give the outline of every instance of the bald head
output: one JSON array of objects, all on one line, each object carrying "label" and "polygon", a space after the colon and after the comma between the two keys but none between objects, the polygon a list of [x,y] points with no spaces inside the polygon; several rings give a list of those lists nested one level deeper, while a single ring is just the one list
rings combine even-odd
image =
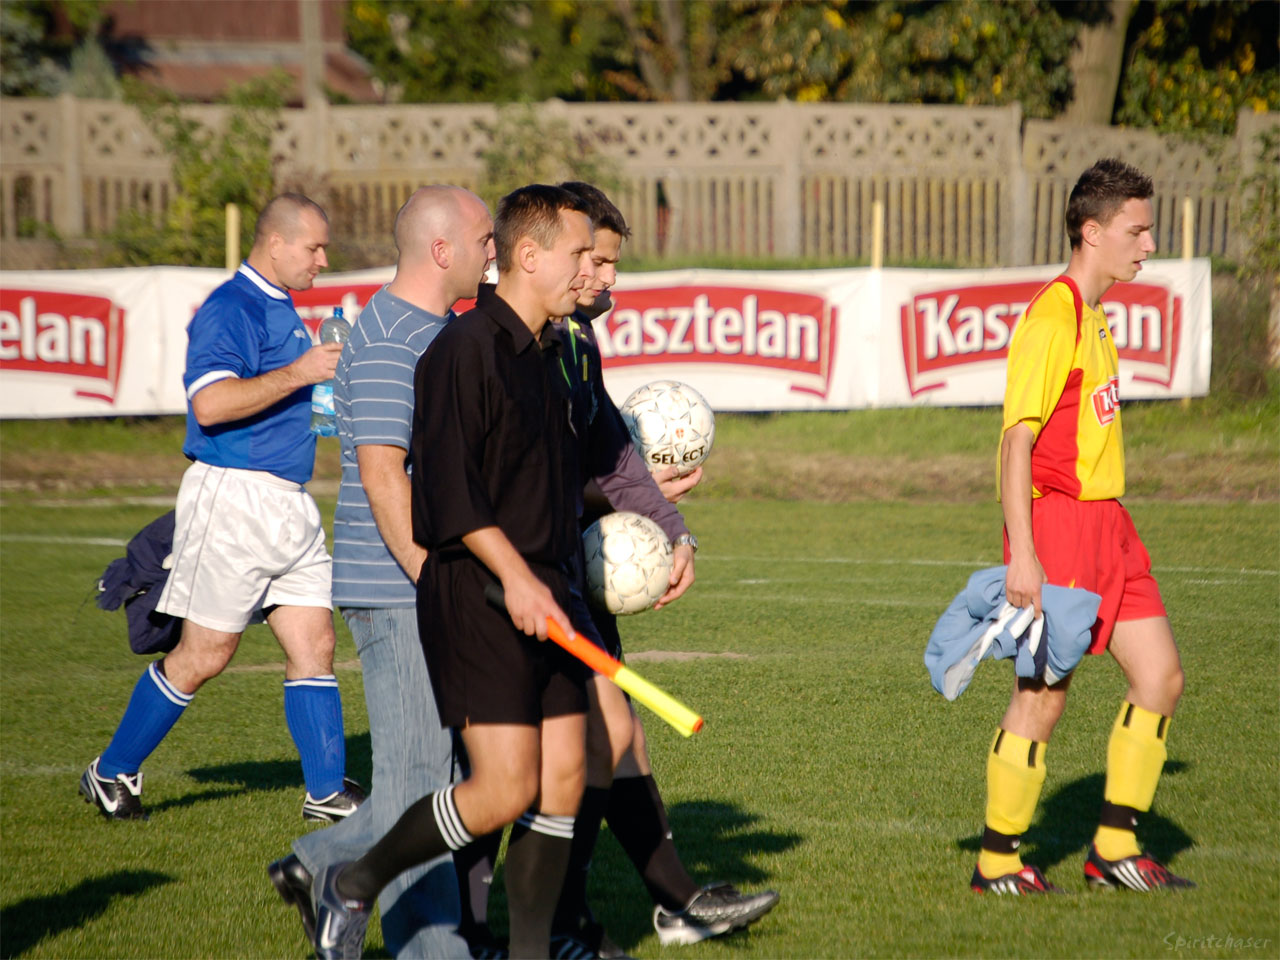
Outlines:
[{"label": "bald head", "polygon": [[398,212],[394,227],[394,239],[401,260],[417,260],[429,255],[432,243],[441,238],[452,242],[465,207],[470,205],[467,201],[480,202],[478,198],[468,190],[450,185],[429,185],[416,190]]},{"label": "bald head", "polygon": [[294,240],[302,228],[304,221],[304,212],[308,212],[317,217],[327,225],[329,218],[321,206],[309,198],[299,193],[284,193],[275,197],[263,208],[255,224],[254,245],[258,246],[265,243],[273,233],[288,241]]},{"label": "bald head", "polygon": [[445,310],[457,299],[473,297],[492,255],[492,222],[487,206],[471,191],[451,185],[429,185],[416,190],[398,212],[394,227],[394,237],[398,253],[397,272],[391,292],[423,307],[445,302]]}]

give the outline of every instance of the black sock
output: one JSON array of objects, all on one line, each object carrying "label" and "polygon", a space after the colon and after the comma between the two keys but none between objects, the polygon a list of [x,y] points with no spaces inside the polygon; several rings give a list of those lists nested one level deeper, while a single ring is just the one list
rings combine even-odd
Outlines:
[{"label": "black sock", "polygon": [[588,912],[586,896],[589,869],[609,797],[609,788],[587,786],[574,824],[574,834],[563,888],[556,911],[553,928],[557,932],[575,933],[578,929],[580,918]]},{"label": "black sock", "polygon": [[458,849],[472,840],[458,814],[451,786],[421,799],[412,804],[384,836],[360,859],[347,866],[337,878],[336,887],[342,896],[371,903],[388,883],[406,869],[428,861],[452,849]]},{"label": "black sock", "polygon": [[664,805],[652,775],[615,779],[611,788],[606,818],[610,828],[639,873],[654,902],[669,910],[677,911],[684,909],[700,889],[682,865],[674,844]]},{"label": "black sock", "polygon": [[504,830],[500,829],[478,838],[453,854],[454,864],[458,879],[461,907],[461,918],[460,929],[464,931],[487,928],[487,909],[496,861]]},{"label": "black sock", "polygon": [[511,958],[544,958],[548,956],[552,921],[563,882],[573,838],[573,817],[530,813],[522,816],[513,827],[505,861],[505,875],[510,923],[509,954]]}]

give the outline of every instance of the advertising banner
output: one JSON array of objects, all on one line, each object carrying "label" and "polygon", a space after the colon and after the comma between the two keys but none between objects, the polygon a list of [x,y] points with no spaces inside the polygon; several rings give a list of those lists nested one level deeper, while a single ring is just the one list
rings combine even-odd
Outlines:
[{"label": "advertising banner", "polygon": [[[1040,267],[984,271],[884,270],[880,320],[880,404],[990,405],[1002,403],[1007,349],[1014,325],[1034,295],[1061,269]],[[1125,399],[1202,396],[1208,393],[1211,352],[1211,296],[1209,262],[1205,259],[1148,261],[1133,282],[1114,284],[1102,298],[1101,306],[1107,317],[1120,359],[1120,396]]]},{"label": "advertising banner", "polygon": [[619,401],[636,388],[657,379],[683,380],[695,386],[717,410],[771,410],[862,407],[875,402],[869,389],[876,357],[868,350],[871,327],[859,321],[858,313],[868,301],[869,271],[744,272],[700,270],[623,275],[614,291],[614,308],[594,323],[610,394]]},{"label": "advertising banner", "polygon": [[[619,402],[636,387],[661,378],[689,382],[719,411],[756,411],[913,405],[988,405],[1002,402],[1008,339],[1026,303],[1062,268],[1052,266],[993,270],[881,270],[745,271],[689,270],[619,275],[612,310],[595,320],[608,389]],[[182,413],[186,409],[182,383],[187,326],[201,302],[229,275],[220,269],[155,267],[108,270],[0,272],[0,418]],[[1119,397],[1123,399],[1198,396],[1208,393],[1212,326],[1208,260],[1151,260],[1133,282],[1115,285],[1102,300],[1120,355]],[[353,322],[371,295],[394,274],[390,267],[352,273],[322,275],[312,289],[294,294],[294,304],[312,332],[339,305]]]}]

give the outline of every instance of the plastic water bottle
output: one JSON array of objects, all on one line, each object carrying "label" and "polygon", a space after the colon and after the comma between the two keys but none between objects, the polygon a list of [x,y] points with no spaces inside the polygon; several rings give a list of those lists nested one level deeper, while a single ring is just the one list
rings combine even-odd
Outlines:
[{"label": "plastic water bottle", "polygon": [[[320,436],[330,437],[337,435],[336,416],[334,400],[334,380],[330,379],[313,386],[311,424],[311,431]],[[342,307],[337,307],[333,315],[326,319],[320,324],[318,335],[320,344],[331,343],[345,344],[349,338],[351,326],[344,318]]]}]

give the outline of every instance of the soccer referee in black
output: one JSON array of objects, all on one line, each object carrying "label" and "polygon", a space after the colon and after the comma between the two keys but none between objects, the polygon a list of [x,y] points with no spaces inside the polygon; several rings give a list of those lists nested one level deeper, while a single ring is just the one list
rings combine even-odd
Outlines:
[{"label": "soccer referee in black", "polygon": [[[370,907],[383,886],[403,870],[465,845],[475,837],[514,822],[506,863],[511,957],[547,957],[552,916],[563,882],[583,780],[587,669],[545,638],[548,616],[570,630],[567,565],[577,546],[575,486],[566,473],[565,445],[572,442],[568,403],[551,382],[551,354],[563,346],[548,318],[572,313],[579,292],[594,274],[592,229],[582,201],[558,187],[534,185],[512,192],[498,204],[494,236],[500,278],[493,292],[443,330],[416,367],[414,429],[411,444],[414,535],[429,554],[417,584],[419,626],[442,724],[460,729],[473,769],[469,779],[419,800],[362,859],[326,868],[316,880],[316,950],[321,957],[360,957]],[[497,583],[504,589],[507,615],[488,606],[483,590]]]}]

